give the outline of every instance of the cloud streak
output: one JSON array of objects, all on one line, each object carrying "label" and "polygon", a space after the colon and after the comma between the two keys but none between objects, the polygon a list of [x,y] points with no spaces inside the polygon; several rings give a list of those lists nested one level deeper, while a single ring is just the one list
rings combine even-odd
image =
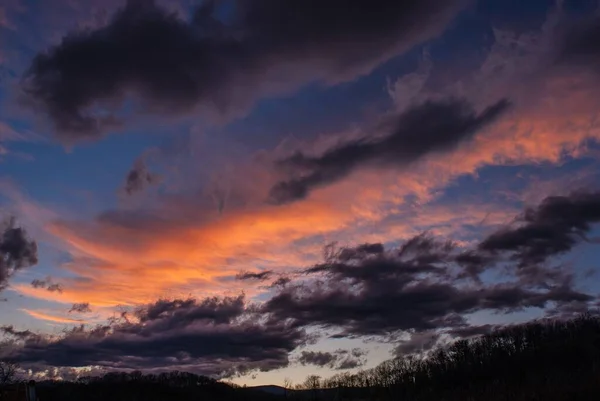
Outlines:
[{"label": "cloud streak", "polygon": [[74,303],[68,312],[71,313],[91,313],[92,311],[90,307],[89,303]]},{"label": "cloud streak", "polygon": [[273,271],[269,270],[265,270],[267,271],[255,272],[241,272],[236,275],[236,279],[244,281],[245,280],[250,280],[265,281],[270,279],[273,275]]},{"label": "cloud streak", "polygon": [[365,352],[358,348],[356,348],[350,351],[346,350],[337,350],[333,352],[313,351],[302,351],[297,359],[298,362],[302,365],[311,365],[321,367],[328,367],[337,370],[343,370],[355,368],[362,366],[365,362],[364,358]]},{"label": "cloud streak", "polygon": [[321,156],[308,156],[299,152],[279,162],[282,167],[286,167],[300,177],[278,183],[270,190],[270,201],[279,204],[305,198],[313,189],[334,183],[346,177],[357,169],[367,167],[388,167],[402,168],[428,155],[454,150],[459,144],[472,138],[478,131],[494,121],[507,110],[510,104],[506,99],[502,100],[487,108],[479,114],[475,113],[467,101],[451,99],[444,101],[430,101],[415,106],[383,123],[388,134],[381,137],[370,136],[344,143],[325,151]]},{"label": "cloud streak", "polygon": [[34,288],[38,289],[40,288],[45,289],[50,292],[54,292],[61,293],[63,292],[63,288],[61,284],[59,283],[55,283],[51,277],[48,277],[44,279],[36,279],[32,280],[31,285]]},{"label": "cloud streak", "polygon": [[62,316],[58,316],[53,314],[27,309],[21,309],[26,313],[32,317],[37,319],[56,323],[73,324],[80,324],[84,321],[81,319],[75,319]]}]

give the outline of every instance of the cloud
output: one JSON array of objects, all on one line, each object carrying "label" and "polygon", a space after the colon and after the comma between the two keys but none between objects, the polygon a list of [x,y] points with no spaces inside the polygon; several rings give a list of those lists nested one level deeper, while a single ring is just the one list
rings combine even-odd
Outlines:
[{"label": "cloud", "polygon": [[302,351],[301,355],[299,356],[298,361],[303,365],[313,365],[321,367],[329,365],[336,360],[337,356],[332,353],[328,352],[314,351]]},{"label": "cloud", "polygon": [[16,330],[13,325],[5,325],[0,327],[0,330],[3,334],[22,340],[36,339],[39,338],[39,335],[29,330]]},{"label": "cloud", "polygon": [[[188,22],[158,6],[153,1],[129,1],[102,27],[70,33],[57,45],[36,56],[24,78],[24,91],[30,104],[50,117],[59,138],[67,142],[97,138],[107,131],[117,129],[130,118],[119,112],[125,100],[133,96],[133,114],[178,115],[200,109],[212,109],[224,115],[245,107],[262,94],[279,92],[311,81],[340,82],[368,72],[383,61],[439,34],[466,2],[462,0],[440,2],[432,0],[377,0],[366,5],[358,0],[307,1],[303,0],[233,1],[233,15],[226,21],[218,20],[215,12],[218,2],[209,1],[202,4]],[[286,76],[284,84],[279,77]]]},{"label": "cloud", "polygon": [[161,179],[160,175],[151,172],[143,159],[137,159],[134,165],[127,175],[123,187],[124,192],[130,196],[143,191],[146,187],[159,183]]},{"label": "cloud", "polygon": [[274,271],[268,270],[265,271],[257,272],[242,272],[236,275],[236,279],[239,280],[251,280],[264,281],[269,280],[272,276]]},{"label": "cloud", "polygon": [[[259,370],[277,369],[289,364],[289,354],[308,341],[304,329],[325,327],[337,331],[334,336],[394,338],[408,332],[411,339],[397,342],[397,352],[406,353],[428,347],[432,338],[439,342],[442,334],[460,338],[487,331],[490,327],[469,326],[466,315],[482,311],[506,313],[533,307],[554,310],[581,309],[592,304],[596,298],[576,289],[570,274],[553,275],[553,267],[539,265],[539,276],[521,276],[517,264],[506,267],[498,262],[510,259],[512,251],[500,250],[490,254],[482,271],[502,270],[505,281],[495,282],[473,279],[461,262],[465,253],[480,253],[479,243],[468,245],[439,239],[429,234],[421,234],[393,247],[373,242],[365,242],[353,247],[328,246],[324,261],[286,277],[289,281],[283,285],[271,288],[273,296],[261,305],[248,305],[244,297],[164,298],[147,304],[109,325],[69,332],[62,337],[12,348],[11,355],[24,364],[40,362],[48,366],[96,366],[110,370],[131,369],[150,370],[170,368],[220,376]],[[332,366],[336,369],[347,369],[360,366],[362,356],[340,351],[321,354],[317,351],[304,350],[299,355],[298,363]],[[544,201],[534,210],[547,210]],[[573,212],[567,216],[582,214]]]},{"label": "cloud", "polygon": [[37,250],[37,246],[36,242],[30,239],[24,229],[20,227],[16,227],[16,220],[13,218],[4,224],[0,240],[0,291],[6,288],[10,277],[17,271],[34,265],[38,263]]},{"label": "cloud", "polygon": [[297,360],[301,365],[312,365],[320,367],[328,367],[332,369],[341,370],[350,369],[362,366],[366,362],[362,358],[365,354],[365,352],[358,348],[356,348],[350,351],[346,350],[337,350],[333,352],[313,351],[302,351]]},{"label": "cloud", "polygon": [[40,311],[36,311],[28,309],[20,309],[29,315],[37,319],[42,320],[58,323],[71,324],[80,324],[84,321],[81,319],[75,319],[62,316],[59,316],[52,314]]},{"label": "cloud", "polygon": [[50,276],[42,280],[40,279],[36,279],[32,280],[31,285],[32,287],[37,289],[41,288],[45,289],[50,292],[57,292],[62,294],[63,290],[62,284],[58,283],[54,283],[52,278]]},{"label": "cloud", "polygon": [[512,259],[518,262],[519,266],[524,267],[542,263],[551,257],[569,252],[579,243],[586,240],[586,235],[592,230],[592,224],[600,222],[600,192],[574,192],[567,196],[552,196],[544,199],[542,203],[536,207],[527,209],[522,215],[518,217],[513,225],[502,229],[485,238],[479,245],[478,250],[491,253],[500,252],[509,252]]},{"label": "cloud", "polygon": [[252,310],[243,307],[244,302],[242,297],[230,298],[213,298],[202,300],[160,300],[137,309],[138,321],[125,320],[113,324],[87,329],[82,326],[73,328],[57,338],[40,339],[36,342],[27,342],[3,352],[23,365],[34,364],[59,367],[85,367],[92,366],[109,370],[130,369],[148,370],[160,368],[187,370],[206,375],[229,375],[252,370],[270,370],[286,366],[289,362],[287,355],[304,341],[304,333],[281,323],[264,322],[253,317]]},{"label": "cloud", "polygon": [[73,304],[69,311],[69,313],[74,313],[72,312],[81,313],[91,313],[92,311],[90,307],[89,303],[76,303],[74,304]]},{"label": "cloud", "polygon": [[[276,321],[287,320],[297,327],[315,326],[342,329],[341,335],[351,336],[382,335],[404,331],[424,332],[444,328],[466,327],[465,315],[479,311],[494,311],[504,313],[531,307],[544,308],[550,305],[593,301],[594,297],[573,289],[572,277],[565,275],[555,276],[565,281],[550,284],[543,273],[538,280],[522,280],[514,270],[505,281],[490,283],[473,280],[463,280],[463,268],[456,262],[461,253],[454,243],[440,242],[427,235],[421,235],[408,240],[398,248],[375,254],[361,254],[351,249],[350,254],[361,256],[350,259],[338,257],[346,252],[341,251],[334,253],[328,260],[304,271],[310,276],[319,275],[315,278],[290,284],[277,292],[263,306],[263,311]],[[485,269],[495,269],[496,263],[490,263]]]},{"label": "cloud", "polygon": [[600,18],[596,15],[591,17],[581,18],[575,22],[565,23],[561,26],[560,36],[558,38],[557,48],[556,65],[561,66],[569,65],[597,69],[600,62],[600,47],[598,44],[598,38],[600,38]]},{"label": "cloud", "polygon": [[429,101],[415,106],[384,123],[388,135],[381,137],[367,136],[337,146],[326,151],[321,156],[310,156],[297,152],[288,158],[280,161],[281,166],[291,169],[292,173],[300,177],[277,183],[270,191],[270,200],[278,204],[305,198],[315,188],[331,184],[344,178],[357,169],[367,167],[404,167],[428,155],[454,150],[460,143],[470,139],[479,131],[507,110],[510,104],[507,100],[501,100],[477,114],[466,101],[451,99],[443,101]]},{"label": "cloud", "polygon": [[270,288],[281,287],[282,287],[288,284],[292,281],[292,279],[288,277],[281,277],[276,280],[272,282],[269,286]]},{"label": "cloud", "polygon": [[163,318],[167,318],[170,325],[185,325],[190,321],[205,319],[211,320],[217,323],[222,323],[229,324],[234,319],[241,316],[245,311],[245,305],[243,296],[222,298],[213,297],[204,299],[200,302],[194,298],[169,300],[161,299],[150,305],[137,311],[136,314],[142,323],[149,321],[155,321]]}]

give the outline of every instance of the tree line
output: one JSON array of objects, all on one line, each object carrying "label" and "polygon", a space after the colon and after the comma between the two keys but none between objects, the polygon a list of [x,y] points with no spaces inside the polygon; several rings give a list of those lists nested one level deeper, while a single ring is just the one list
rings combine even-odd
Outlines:
[{"label": "tree line", "polygon": [[413,401],[470,400],[542,400],[546,401],[583,400],[600,400],[600,318],[587,313],[568,321],[538,321],[504,328],[476,338],[460,340],[446,347],[440,347],[424,357],[415,356],[399,357],[384,362],[374,368],[353,374],[341,373],[324,379],[312,374],[296,389],[304,389],[302,393],[289,391],[287,396],[318,399],[353,400],[409,400]]},{"label": "tree line", "polygon": [[[600,317],[588,313],[568,321],[538,321],[504,328],[479,337],[461,340],[445,347],[440,347],[424,355],[414,355],[389,359],[374,368],[353,373],[340,373],[328,378],[311,375],[302,383],[294,386],[287,380],[283,396],[238,386],[187,372],[172,372],[156,374],[144,374],[140,372],[114,372],[96,377],[88,376],[72,381],[46,381],[38,383],[38,396],[41,401],[100,400],[122,401],[161,400],[280,400],[284,398],[295,400],[408,400],[412,401],[527,400],[561,401],[568,400],[598,400],[600,392]],[[15,365],[4,364],[0,372],[0,378],[10,374],[14,378]]]}]

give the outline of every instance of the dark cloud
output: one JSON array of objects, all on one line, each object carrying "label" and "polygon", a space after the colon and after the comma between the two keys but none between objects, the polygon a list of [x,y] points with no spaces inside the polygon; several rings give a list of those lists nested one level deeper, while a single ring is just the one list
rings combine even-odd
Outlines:
[{"label": "dark cloud", "polygon": [[312,365],[322,367],[327,367],[338,370],[350,369],[362,366],[365,362],[363,358],[366,353],[357,348],[350,351],[346,350],[337,350],[333,352],[313,351],[302,351],[297,360],[301,365]]},{"label": "dark cloud", "polygon": [[47,289],[50,292],[57,292],[62,293],[63,289],[62,290],[62,285],[58,283],[55,283],[48,286]]},{"label": "dark cloud", "polygon": [[476,132],[495,120],[500,115],[508,109],[510,103],[506,100],[500,101],[477,114],[467,102],[462,100],[451,99],[443,101],[430,101],[416,106],[385,122],[385,129],[388,135],[380,137],[366,136],[337,146],[318,156],[309,156],[299,152],[279,162],[282,166],[290,169],[295,178],[277,183],[270,191],[270,201],[279,204],[304,198],[315,188],[331,184],[344,178],[357,169],[368,166],[380,167],[385,166],[403,167],[429,154],[449,151],[457,147],[460,143],[473,137]]},{"label": "dark cloud", "polygon": [[[413,333],[411,340],[400,345],[397,352],[409,352],[413,346],[422,346],[425,334],[438,336],[440,328],[453,337],[465,337],[492,330],[492,326],[470,327],[463,318],[467,314],[483,310],[505,313],[531,307],[541,308],[554,315],[571,316],[595,305],[596,297],[576,290],[574,273],[561,264],[552,263],[552,258],[570,251],[579,243],[584,241],[593,224],[600,222],[600,194],[595,192],[576,192],[566,196],[554,196],[544,199],[538,206],[527,208],[512,224],[493,233],[471,248],[463,249],[451,242],[440,241],[427,234],[416,236],[395,249],[386,249],[380,244],[365,244],[352,248],[338,249],[328,245],[324,262],[303,270],[306,278],[283,286],[264,305],[264,311],[276,319],[287,320],[298,327],[315,326],[342,329],[338,336],[380,335],[402,332]],[[504,277],[504,281],[492,283],[481,279],[481,273],[492,270]]]},{"label": "dark cloud", "polygon": [[136,312],[140,319],[139,323],[124,321],[110,325],[87,329],[82,326],[70,330],[58,339],[46,338],[4,350],[5,355],[25,366],[29,364],[62,367],[96,366],[107,369],[132,369],[147,370],[164,368],[186,370],[209,375],[232,374],[256,369],[269,370],[287,366],[288,354],[304,341],[304,333],[283,323],[261,322],[254,318],[250,309],[245,309],[243,297],[232,298],[211,298],[203,300],[161,300],[141,308]]},{"label": "dark cloud", "polygon": [[69,313],[74,313],[72,312],[81,313],[91,313],[92,311],[89,303],[77,303],[73,304],[69,311]]},{"label": "dark cloud", "polygon": [[[437,241],[426,235],[420,235],[408,241],[398,248],[349,260],[332,257],[327,261],[306,270],[306,274],[319,276],[299,283],[293,283],[281,289],[264,304],[263,310],[276,320],[288,320],[297,327],[314,326],[343,329],[343,335],[381,335],[403,331],[423,332],[444,328],[464,327],[466,323],[463,316],[469,313],[486,310],[504,313],[531,307],[543,308],[552,304],[563,304],[573,302],[590,302],[594,297],[574,290],[571,280],[551,285],[520,280],[518,276],[512,276],[513,280],[495,284],[465,281],[460,279],[464,271],[457,269],[456,258],[460,253],[452,243]],[[351,254],[360,254],[355,250],[351,250]],[[337,255],[343,255],[345,251],[338,251]]]},{"label": "dark cloud", "polygon": [[11,325],[6,325],[4,326],[0,326],[0,332],[6,335],[16,338],[20,340],[28,340],[34,338],[38,338],[39,335],[29,330],[17,330]]},{"label": "dark cloud", "polygon": [[516,220],[514,225],[501,229],[483,240],[479,246],[479,250],[488,253],[509,253],[512,259],[518,262],[520,267],[525,267],[542,263],[551,257],[569,252],[579,243],[586,240],[586,236],[592,228],[592,224],[600,221],[600,192],[585,193],[581,192],[576,192],[566,196],[552,196],[547,198],[538,206],[534,208],[529,208],[520,216]]},{"label": "dark cloud", "polygon": [[6,288],[10,277],[17,271],[34,265],[38,263],[37,250],[37,246],[36,242],[30,239],[24,229],[20,227],[16,227],[16,220],[10,219],[3,229],[0,239],[0,291]]},{"label": "dark cloud", "polygon": [[288,277],[281,277],[276,280],[272,282],[269,286],[269,288],[272,288],[283,287],[292,282],[292,279]]},{"label": "dark cloud", "polygon": [[46,280],[34,279],[31,283],[32,287],[37,288],[46,288],[47,284],[47,282]]},{"label": "dark cloud", "polygon": [[[216,18],[215,7],[219,2],[209,1],[200,6],[188,22],[159,7],[152,1],[130,0],[104,27],[69,33],[59,44],[36,56],[23,80],[23,89],[29,104],[45,113],[51,120],[59,137],[66,141],[97,138],[107,131],[118,128],[133,114],[158,115],[177,115],[197,109],[211,109],[221,114],[227,114],[248,106],[253,100],[266,92],[285,90],[310,81],[336,82],[368,72],[381,62],[437,35],[463,6],[465,0],[376,0],[366,3],[361,0],[251,0],[233,0],[230,17],[225,22]],[[122,111],[125,99],[133,98],[127,114]]]},{"label": "dark cloud", "polygon": [[384,253],[384,248],[383,244],[377,243],[367,243],[351,248],[342,248],[336,256],[338,259],[346,261],[355,260],[359,260],[369,255],[379,255]]},{"label": "dark cloud", "polygon": [[48,277],[42,280],[40,279],[35,279],[31,281],[31,286],[35,288],[41,288],[45,289],[50,292],[55,292],[62,293],[63,291],[62,285],[59,283],[55,283],[51,277]]},{"label": "dark cloud", "polygon": [[234,297],[220,298],[216,297],[206,298],[200,301],[194,298],[169,300],[161,299],[152,304],[140,309],[135,312],[136,315],[142,323],[151,322],[166,322],[172,326],[185,326],[191,321],[210,321],[221,324],[228,324],[246,312],[245,304],[243,296]]},{"label": "dark cloud", "polygon": [[132,195],[142,191],[147,187],[159,183],[161,179],[160,175],[150,172],[143,159],[137,159],[132,168],[127,174],[123,188],[124,192],[128,195]]},{"label": "dark cloud", "polygon": [[562,27],[563,28],[559,33],[559,39],[556,46],[559,50],[556,62],[559,65],[573,65],[586,66],[596,68],[600,66],[600,47],[599,43],[600,37],[600,18],[596,17],[581,19],[574,23],[570,23]]},{"label": "dark cloud", "polygon": [[264,281],[269,280],[272,276],[274,271],[268,270],[265,271],[257,272],[242,272],[236,275],[236,279],[239,280],[249,280]]},{"label": "dark cloud", "polygon": [[298,358],[298,362],[304,365],[313,365],[321,367],[327,366],[336,361],[337,356],[330,352],[312,351],[302,351],[301,355]]}]

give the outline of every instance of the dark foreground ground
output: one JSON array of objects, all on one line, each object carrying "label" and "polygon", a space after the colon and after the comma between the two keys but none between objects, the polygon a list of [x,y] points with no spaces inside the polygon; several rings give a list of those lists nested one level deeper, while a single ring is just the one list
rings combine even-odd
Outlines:
[{"label": "dark foreground ground", "polygon": [[341,374],[325,380],[313,377],[306,381],[307,385],[291,390],[270,386],[259,388],[241,388],[200,376],[179,372],[157,375],[143,375],[139,373],[113,373],[97,378],[84,377],[74,382],[41,382],[36,385],[39,401],[154,401],[239,400],[243,401],[295,399],[310,400],[366,400],[497,401],[541,400],[546,401],[600,401],[600,318],[588,314],[566,322],[547,321],[515,326],[480,337],[458,342],[449,347],[436,350],[426,358],[399,358],[387,361],[373,369],[353,374]]}]

